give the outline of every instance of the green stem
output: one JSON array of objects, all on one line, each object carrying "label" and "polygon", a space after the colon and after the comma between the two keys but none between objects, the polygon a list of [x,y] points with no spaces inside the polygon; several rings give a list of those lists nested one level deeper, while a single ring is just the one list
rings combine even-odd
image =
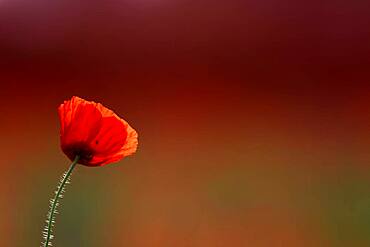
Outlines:
[{"label": "green stem", "polygon": [[62,178],[60,185],[59,185],[54,197],[51,202],[51,206],[48,217],[47,224],[45,231],[45,238],[44,247],[48,247],[50,242],[52,229],[54,220],[54,217],[58,203],[59,199],[61,199],[64,188],[72,173],[80,158],[81,157],[77,154],[74,160],[70,166],[68,170]]}]

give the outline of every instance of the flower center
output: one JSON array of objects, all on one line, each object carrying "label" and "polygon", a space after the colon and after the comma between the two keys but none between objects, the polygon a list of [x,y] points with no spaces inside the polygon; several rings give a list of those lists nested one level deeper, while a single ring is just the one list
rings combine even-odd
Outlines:
[{"label": "flower center", "polygon": [[90,147],[83,143],[76,143],[67,146],[63,148],[64,153],[72,160],[78,155],[80,156],[79,162],[77,163],[83,164],[88,162],[92,159],[93,155],[93,153]]}]

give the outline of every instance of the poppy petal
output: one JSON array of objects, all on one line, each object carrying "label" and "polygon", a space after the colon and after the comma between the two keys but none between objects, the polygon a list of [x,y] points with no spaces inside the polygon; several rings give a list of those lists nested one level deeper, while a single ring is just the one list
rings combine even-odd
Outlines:
[{"label": "poppy petal", "polygon": [[138,144],[138,135],[136,131],[129,125],[127,123],[127,135],[126,142],[122,148],[121,151],[124,156],[128,156],[136,152]]},{"label": "poppy petal", "polygon": [[120,150],[125,143],[127,135],[126,127],[120,120],[115,117],[106,117],[101,119],[101,127],[98,133],[95,137],[90,144],[91,148],[93,149],[95,153],[99,154],[104,153],[104,154],[115,153]]},{"label": "poppy petal", "polygon": [[87,141],[92,139],[96,136],[100,129],[102,117],[100,112],[96,108],[93,104],[79,104],[75,109],[74,114],[72,111],[71,121],[68,125],[64,126],[64,132],[62,136],[62,142],[68,144],[87,142]]}]

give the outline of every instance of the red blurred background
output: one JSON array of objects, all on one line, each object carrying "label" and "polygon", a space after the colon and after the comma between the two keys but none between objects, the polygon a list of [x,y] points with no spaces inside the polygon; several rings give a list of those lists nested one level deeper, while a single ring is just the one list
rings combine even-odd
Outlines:
[{"label": "red blurred background", "polygon": [[1,0],[0,5],[0,135],[2,139],[0,146],[0,246],[34,246],[40,241],[48,201],[60,175],[68,166],[68,161],[59,150],[57,108],[62,101],[74,95],[101,102],[126,119],[139,132],[140,144],[137,154],[114,165],[93,169],[79,167],[66,194],[56,228],[55,246],[123,246],[128,247],[205,246],[370,246],[370,216],[370,98],[370,59],[369,4],[365,1],[308,1],[304,2],[239,0],[223,1],[160,0],[50,1]]}]

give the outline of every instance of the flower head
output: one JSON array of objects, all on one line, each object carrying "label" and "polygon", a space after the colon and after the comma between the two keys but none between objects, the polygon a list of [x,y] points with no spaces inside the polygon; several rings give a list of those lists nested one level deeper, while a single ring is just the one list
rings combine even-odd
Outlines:
[{"label": "flower head", "polygon": [[101,166],[121,160],[122,158],[135,153],[138,143],[138,134],[126,121],[120,118],[112,111],[100,104],[74,96],[69,100],[59,106],[58,111],[61,125],[60,132],[61,147],[64,153],[73,161],[78,154],[80,156],[79,163],[88,166]]}]

